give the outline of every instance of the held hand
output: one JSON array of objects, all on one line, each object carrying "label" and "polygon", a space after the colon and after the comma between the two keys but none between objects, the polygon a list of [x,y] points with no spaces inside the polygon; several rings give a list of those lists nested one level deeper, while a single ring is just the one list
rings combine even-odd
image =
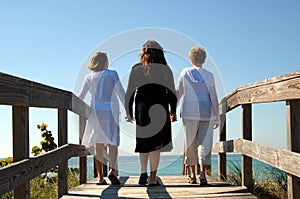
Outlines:
[{"label": "held hand", "polygon": [[128,122],[133,123],[133,118],[129,115],[128,114],[125,118],[127,123]]},{"label": "held hand", "polygon": [[173,122],[177,121],[177,115],[173,113],[171,113],[170,116],[171,122]]},{"label": "held hand", "polygon": [[219,124],[215,124],[213,128],[215,129],[219,127]]}]

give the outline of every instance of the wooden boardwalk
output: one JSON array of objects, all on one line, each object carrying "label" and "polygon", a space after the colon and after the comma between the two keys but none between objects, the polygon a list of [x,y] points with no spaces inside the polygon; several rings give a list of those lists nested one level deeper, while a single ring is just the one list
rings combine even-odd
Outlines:
[{"label": "wooden boardwalk", "polygon": [[[201,187],[197,184],[193,185],[187,183],[187,176],[162,176],[158,178],[162,186],[153,187],[143,186],[137,184],[139,176],[131,176],[129,177],[120,177],[121,185],[101,185],[103,186],[96,185],[97,179],[94,179],[73,189],[69,190],[68,195],[64,195],[61,199],[73,199],[96,198],[106,199],[121,198],[123,199],[146,198],[154,199],[159,198],[165,198],[169,199],[174,198],[207,198],[238,199],[242,198],[251,199],[257,198],[248,192],[246,187],[240,186],[233,186],[226,183],[217,181],[213,179],[209,178],[208,181],[210,185],[206,187]],[[106,178],[107,182],[110,181]]]}]

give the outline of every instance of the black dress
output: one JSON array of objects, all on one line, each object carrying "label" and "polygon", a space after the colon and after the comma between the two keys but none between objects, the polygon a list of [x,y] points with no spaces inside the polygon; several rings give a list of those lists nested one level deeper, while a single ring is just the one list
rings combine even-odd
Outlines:
[{"label": "black dress", "polygon": [[164,152],[173,150],[171,128],[170,113],[176,113],[176,109],[177,99],[175,93],[175,88],[173,75],[169,66],[160,64],[150,64],[150,75],[145,75],[145,66],[138,64],[132,68],[129,78],[125,101],[126,112],[133,118],[133,102],[135,101],[136,138],[136,145],[135,152],[146,153],[157,150]]}]

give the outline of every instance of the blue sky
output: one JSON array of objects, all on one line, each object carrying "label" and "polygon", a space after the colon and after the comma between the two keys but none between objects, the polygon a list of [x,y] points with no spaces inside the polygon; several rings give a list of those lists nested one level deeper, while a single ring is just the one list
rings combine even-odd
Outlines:
[{"label": "blue sky", "polygon": [[[189,39],[205,47],[221,78],[224,93],[228,94],[237,87],[257,81],[298,70],[300,63],[299,53],[300,49],[300,2],[296,1],[262,0],[243,1],[239,0],[213,0],[205,1],[201,0],[181,1],[172,0],[156,1],[140,1],[135,0],[127,1],[97,1],[93,0],[85,1],[56,0],[30,1],[0,1],[0,71],[6,73],[74,92],[77,78],[84,64],[93,51],[106,41],[133,30],[146,28],[163,29]],[[253,106],[253,140],[280,148],[286,148],[285,123],[285,103],[259,104]],[[30,111],[30,137],[32,145],[37,145],[41,139],[35,124],[44,122],[49,124],[49,129],[55,134],[57,130],[56,117],[56,111],[33,108]],[[0,147],[0,157],[11,156],[11,108],[6,106],[0,106]],[[133,50],[111,63],[111,68],[120,71],[120,76],[126,75],[130,68],[138,59],[138,50]],[[241,137],[241,112],[239,108],[228,115],[228,139]],[[189,66],[188,60],[168,52],[169,46],[163,46],[167,51],[166,55],[169,64],[175,71],[179,71],[183,68]],[[174,154],[182,153],[182,141],[181,120],[172,126],[176,129]],[[76,143],[77,139],[75,115],[70,114],[69,133],[69,141]],[[121,134],[121,149],[130,154],[133,150],[124,143],[134,145],[134,140],[127,138],[122,141]],[[161,37],[153,38],[149,35],[144,35],[144,42],[148,39],[156,39],[163,44],[167,44]],[[120,47],[129,45],[135,38],[118,42]]]}]

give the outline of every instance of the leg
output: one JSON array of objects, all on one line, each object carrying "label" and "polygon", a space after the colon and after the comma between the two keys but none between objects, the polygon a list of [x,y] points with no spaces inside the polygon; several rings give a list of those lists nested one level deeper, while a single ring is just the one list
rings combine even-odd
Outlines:
[{"label": "leg", "polygon": [[109,149],[109,155],[108,155],[109,157],[110,169],[109,173],[108,178],[114,186],[115,185],[120,185],[121,183],[117,177],[117,171],[116,173],[117,164],[117,160],[118,150],[117,146],[112,145],[108,145]]},{"label": "leg", "polygon": [[198,125],[198,121],[188,120],[183,119],[183,124],[185,132],[185,164],[189,166],[189,176],[191,179],[196,177],[195,166],[197,163],[197,155],[198,140],[197,142],[196,136]]},{"label": "leg", "polygon": [[189,165],[189,174],[190,178],[196,178],[195,165]]},{"label": "leg", "polygon": [[200,183],[201,185],[205,185],[207,184],[206,177],[206,169],[209,169],[211,164],[211,152],[213,140],[213,124],[209,121],[200,121],[199,130],[197,134],[197,138],[200,144],[198,150],[199,154],[200,174]]},{"label": "leg", "polygon": [[138,184],[143,185],[147,184],[148,182],[147,168],[149,153],[139,153],[140,160],[141,170],[141,174],[139,179]]},{"label": "leg", "polygon": [[157,181],[156,176],[157,172],[160,159],[160,150],[156,150],[158,151],[153,151],[149,153],[150,165],[150,171],[151,169],[149,184],[156,184]]},{"label": "leg", "polygon": [[210,171],[209,170],[210,167],[211,169],[211,165],[209,164],[200,164],[200,179],[206,179],[206,172]]},{"label": "leg", "polygon": [[200,179],[206,179],[206,172],[209,172],[211,168],[211,152],[207,153],[209,154],[206,154],[204,158],[201,158],[200,163]]},{"label": "leg", "polygon": [[113,145],[108,145],[109,149],[109,164],[110,168],[109,175],[113,175],[117,176],[116,170],[117,168],[117,161],[118,151],[118,147]]},{"label": "leg", "polygon": [[148,161],[149,153],[139,153],[141,168],[141,173],[147,173],[147,169]]},{"label": "leg", "polygon": [[99,183],[102,183],[104,181],[103,177],[103,173],[102,169],[103,165],[103,156],[104,144],[102,144],[96,143],[95,146],[95,161],[97,173],[99,179]]}]

